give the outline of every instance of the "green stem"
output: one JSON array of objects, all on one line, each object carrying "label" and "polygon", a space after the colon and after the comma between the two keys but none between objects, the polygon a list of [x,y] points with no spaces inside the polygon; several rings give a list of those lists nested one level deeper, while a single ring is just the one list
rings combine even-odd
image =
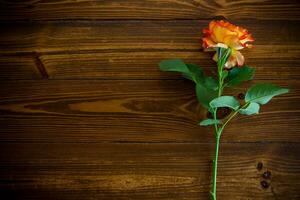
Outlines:
[{"label": "green stem", "polygon": [[[213,177],[212,186],[212,191],[210,192],[212,200],[216,200],[217,198],[216,194],[217,188],[217,173],[219,149],[221,135],[226,125],[238,114],[239,110],[244,108],[248,106],[249,103],[246,103],[232,114],[230,115],[224,124],[220,127],[219,128],[216,124],[215,127],[215,137],[216,141],[215,148],[215,157],[213,161]],[[217,119],[216,113],[216,109],[214,112],[214,119]]]},{"label": "green stem", "polygon": [[[218,128],[219,128],[217,124],[215,122],[214,126],[215,130],[215,137],[217,137],[218,132]],[[214,109],[213,116],[215,121],[216,119],[217,121],[217,109]]]},{"label": "green stem", "polygon": [[229,122],[230,121],[238,114],[240,110],[246,108],[249,104],[249,102],[245,104],[234,112],[235,113],[231,114],[225,122],[220,129],[221,129],[222,132],[225,127]]},{"label": "green stem", "polygon": [[[219,149],[220,139],[222,131],[216,123],[215,125],[215,143],[215,156],[213,162],[212,183],[212,191],[210,192],[212,200],[216,200],[217,183],[217,179],[218,159]],[[216,121],[217,119],[217,109],[215,109],[213,113],[213,116]],[[219,88],[219,96],[221,96],[222,92],[222,90],[220,90],[220,85]]]},{"label": "green stem", "polygon": [[217,196],[216,198],[217,184],[217,178],[218,162],[219,148],[221,132],[220,131],[216,133],[217,137],[216,136],[215,152],[215,156],[213,162],[213,172],[212,179],[213,177],[212,186],[212,190],[211,194],[212,200],[216,200]]},{"label": "green stem", "polygon": [[222,76],[223,70],[223,66],[220,66],[220,63],[218,63],[218,84],[219,82],[218,89],[218,96],[219,98],[222,94],[223,90],[223,83]]},{"label": "green stem", "polygon": [[[222,78],[219,74],[219,83],[218,92],[218,96],[219,98],[222,94],[223,90],[223,83]],[[222,74],[222,71],[221,72]]]},{"label": "green stem", "polygon": [[[215,125],[215,143],[216,141],[215,148],[215,156],[213,162],[213,166],[212,179],[213,177],[212,184],[212,191],[210,192],[212,200],[216,200],[217,198],[217,176],[218,164],[219,148],[220,140],[222,132],[225,126],[223,126],[220,128],[216,123]],[[222,95],[223,91],[223,85],[224,81],[223,74],[223,69],[226,62],[229,56],[231,50],[229,49],[226,50],[224,55],[222,55],[222,53],[221,49],[218,49],[218,53],[219,59],[217,64],[218,66],[218,79],[219,83],[218,92],[218,97],[220,97]],[[217,109],[215,109],[213,113],[214,119],[217,120]]]}]

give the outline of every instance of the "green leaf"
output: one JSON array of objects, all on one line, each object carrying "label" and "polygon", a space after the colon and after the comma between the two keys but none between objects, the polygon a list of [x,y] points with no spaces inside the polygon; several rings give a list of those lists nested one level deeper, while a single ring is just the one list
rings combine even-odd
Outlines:
[{"label": "green leaf", "polygon": [[212,77],[204,77],[204,81],[203,83],[205,86],[206,87],[213,90],[217,90],[218,88],[218,82]]},{"label": "green leaf", "polygon": [[240,109],[239,112],[241,114],[248,115],[257,114],[259,113],[260,105],[258,103],[252,102],[244,109]]},{"label": "green leaf", "polygon": [[228,75],[230,73],[226,70],[223,70],[225,71],[222,71],[222,77],[223,81]]},{"label": "green leaf", "polygon": [[191,77],[191,81],[192,80],[196,83],[198,83],[203,82],[204,78],[204,73],[202,69],[203,68],[201,68],[198,66],[194,64],[186,64],[187,68],[188,66],[189,73],[189,77]]},{"label": "green leaf", "polygon": [[182,76],[186,79],[193,81],[194,81],[192,76],[190,75],[192,74],[186,73],[182,73]]},{"label": "green leaf", "polygon": [[160,69],[162,71],[169,71],[185,73],[189,74],[190,71],[185,63],[180,59],[171,59],[169,60],[164,60],[159,63]]},{"label": "green leaf", "polygon": [[202,68],[194,64],[188,64],[184,63],[181,59],[172,59],[168,60],[164,60],[159,63],[160,69],[162,71],[167,71],[178,72],[182,73],[183,77],[190,80],[194,81],[196,83],[203,83],[205,79],[205,77]]},{"label": "green leaf", "polygon": [[221,124],[221,121],[220,120],[210,119],[206,119],[202,121],[198,124],[201,126],[206,126],[216,124]]},{"label": "green leaf", "polygon": [[272,84],[264,83],[260,83],[262,84],[257,84],[251,87],[247,92],[245,96],[245,101],[248,102],[253,102],[258,103],[262,105],[267,103],[275,96],[283,94],[288,92],[289,90],[285,88],[282,88],[278,86]]},{"label": "green leaf", "polygon": [[216,98],[218,95],[218,91],[210,89],[206,87],[201,84],[196,84],[196,95],[198,100],[203,106],[209,110],[210,110],[210,108],[209,103],[210,103],[212,99]]},{"label": "green leaf", "polygon": [[222,97],[218,97],[212,100],[209,104],[211,108],[226,107],[233,108],[231,109],[236,110],[238,109],[240,105],[238,101],[237,101],[235,97],[231,96],[220,96]]},{"label": "green leaf", "polygon": [[250,80],[252,80],[254,76],[255,70],[256,69],[246,66],[242,67],[236,67],[229,71],[229,73],[227,77],[227,83],[224,85],[228,86],[232,86],[237,85],[243,82]]}]

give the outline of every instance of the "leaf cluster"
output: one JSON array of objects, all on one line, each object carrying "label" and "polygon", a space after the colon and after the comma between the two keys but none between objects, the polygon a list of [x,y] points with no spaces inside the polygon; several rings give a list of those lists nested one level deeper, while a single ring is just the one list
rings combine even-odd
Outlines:
[{"label": "leaf cluster", "polygon": [[[260,106],[267,103],[275,96],[286,93],[290,90],[268,83],[263,83],[257,84],[249,88],[246,93],[243,105],[240,105],[239,101],[233,96],[220,96],[220,92],[226,87],[236,86],[246,81],[252,80],[254,76],[255,70],[254,68],[248,66],[236,67],[228,71],[221,68],[225,64],[224,61],[228,59],[228,52],[219,52],[219,55],[223,54],[223,57],[219,57],[218,66],[218,81],[213,77],[205,75],[205,74],[202,68],[194,64],[185,63],[180,59],[165,60],[159,63],[160,70],[165,71],[179,72],[182,73],[183,77],[192,81],[195,83],[195,88],[198,102],[212,113],[221,107],[227,107],[238,113],[246,115],[251,115],[259,113]],[[222,123],[219,119],[205,119],[198,124],[205,126],[209,125],[214,125]]]}]

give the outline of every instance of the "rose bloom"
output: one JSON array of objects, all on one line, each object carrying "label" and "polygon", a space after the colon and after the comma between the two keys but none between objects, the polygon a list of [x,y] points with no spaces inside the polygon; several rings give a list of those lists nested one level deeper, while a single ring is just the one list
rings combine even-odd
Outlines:
[{"label": "rose bloom", "polygon": [[[216,51],[217,47],[227,48],[231,48],[231,54],[228,60],[225,64],[225,68],[229,69],[235,66],[243,66],[244,62],[244,56],[238,51],[244,48],[250,48],[253,46],[248,42],[253,42],[254,40],[252,36],[248,33],[247,29],[237,26],[223,20],[218,21],[211,21],[208,28],[205,28],[203,31],[204,36],[203,39],[203,46],[204,50],[209,51]],[[216,52],[213,58],[216,62],[218,60],[218,56]]]}]

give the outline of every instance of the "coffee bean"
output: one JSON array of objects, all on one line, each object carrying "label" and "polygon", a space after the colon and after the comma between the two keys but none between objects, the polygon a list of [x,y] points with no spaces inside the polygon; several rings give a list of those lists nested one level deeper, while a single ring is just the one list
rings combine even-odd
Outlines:
[{"label": "coffee bean", "polygon": [[257,166],[257,170],[262,170],[263,166],[263,163],[262,162],[258,162]]},{"label": "coffee bean", "polygon": [[217,117],[218,119],[222,119],[226,117],[231,113],[231,109],[226,107],[222,107],[218,109],[217,112]]},{"label": "coffee bean", "polygon": [[262,188],[267,189],[269,187],[269,183],[266,181],[262,181],[260,182],[262,187]]},{"label": "coffee bean", "polygon": [[262,177],[266,179],[270,179],[271,177],[271,172],[269,171],[265,171],[262,176]]},{"label": "coffee bean", "polygon": [[242,100],[245,99],[245,95],[243,93],[239,93],[237,97]]}]

